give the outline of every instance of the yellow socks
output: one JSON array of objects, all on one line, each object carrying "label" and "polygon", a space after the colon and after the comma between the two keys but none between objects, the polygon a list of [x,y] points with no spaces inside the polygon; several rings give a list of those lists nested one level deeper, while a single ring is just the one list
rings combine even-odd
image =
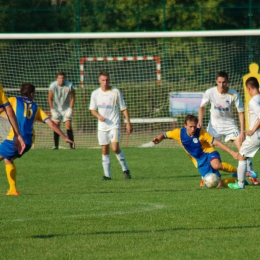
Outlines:
[{"label": "yellow socks", "polygon": [[231,165],[225,162],[222,162],[222,169],[221,170],[225,172],[234,173],[238,172],[237,171],[237,167]]},{"label": "yellow socks", "polygon": [[9,187],[9,192],[15,192],[16,190],[16,168],[14,164],[7,164],[5,165],[7,177],[9,185],[10,189]]},{"label": "yellow socks", "polygon": [[237,177],[233,177],[226,179],[222,179],[223,183],[225,184],[226,187],[228,183],[235,183],[235,182],[237,179]]}]

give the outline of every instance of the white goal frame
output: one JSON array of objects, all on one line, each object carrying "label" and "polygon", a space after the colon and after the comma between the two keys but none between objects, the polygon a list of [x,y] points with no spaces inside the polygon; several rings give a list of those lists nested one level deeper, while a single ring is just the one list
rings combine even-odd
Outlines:
[{"label": "white goal frame", "polygon": [[[214,41],[214,37],[228,39],[236,41],[235,37],[247,37],[242,41],[247,43],[246,53],[243,57],[248,54],[249,58],[244,60],[250,60],[251,54],[254,54],[252,44],[253,36],[258,36],[256,40],[259,41],[260,29],[252,30],[223,30],[201,31],[178,31],[156,32],[139,32],[107,33],[108,32],[97,33],[0,33],[0,38],[3,42],[8,40],[21,42],[21,51],[28,39],[28,47],[31,40],[35,47],[39,43],[41,47],[41,40],[48,44],[48,40],[55,40],[63,42],[75,40],[76,44],[82,44],[83,48],[74,48],[74,41],[71,41],[73,51],[70,58],[67,62],[66,67],[72,68],[73,82],[79,87],[78,92],[82,94],[82,99],[79,103],[84,101],[88,101],[90,91],[94,88],[95,83],[89,84],[94,80],[90,77],[88,80],[88,73],[93,73],[87,68],[94,63],[101,61],[106,63],[108,67],[111,62],[120,62],[123,68],[122,62],[127,61],[134,65],[132,62],[141,61],[137,64],[143,65],[150,75],[154,75],[152,83],[156,93],[160,93],[161,89],[166,90],[161,92],[166,98],[160,104],[155,97],[150,97],[149,92],[145,94],[148,101],[151,100],[151,104],[147,109],[153,108],[146,113],[131,113],[131,121],[135,126],[137,131],[132,134],[131,141],[125,133],[122,134],[123,141],[128,147],[128,140],[130,146],[140,145],[138,142],[148,137],[146,129],[149,135],[168,125],[176,128],[179,124],[179,118],[169,118],[166,110],[168,105],[167,100],[167,94],[173,84],[179,84],[177,89],[181,89],[182,83],[185,87],[187,83],[180,78],[177,83],[171,81],[171,70],[174,65],[175,56],[168,55],[167,50],[169,44],[170,48],[173,41],[180,45],[179,41],[175,41],[174,38],[199,38],[208,37],[210,41]],[[85,43],[89,40],[90,44],[98,44],[103,40],[113,39],[117,40],[124,39],[142,39],[146,39],[154,45],[144,45],[147,50],[136,52],[135,49],[123,48],[118,51],[106,51],[106,49],[95,48],[90,52],[84,49]],[[76,106],[77,130],[75,135],[76,143],[78,138],[81,147],[95,147],[96,143],[92,142],[92,134],[96,135],[94,129],[95,125],[88,115],[84,114],[86,111]],[[19,92],[18,88],[8,88],[13,85],[4,83],[4,90],[12,92]],[[41,124],[36,129],[41,137],[51,133],[49,129],[45,131],[41,132]],[[129,97],[133,98],[135,105],[139,100],[138,93],[133,92]],[[49,91],[46,84],[38,85],[37,91]],[[165,49],[153,49],[150,47],[158,45],[165,46]],[[49,113],[47,100],[43,99],[44,108]],[[90,131],[91,138],[85,139],[85,131]],[[8,73],[4,78],[8,83],[12,81]],[[2,58],[9,60],[8,51]],[[144,86],[141,90],[146,90],[146,82],[142,82]],[[17,57],[12,57],[12,62],[16,62]],[[42,146],[43,139],[37,138]],[[50,75],[48,75],[48,82],[50,82]],[[45,93],[41,94],[45,99]],[[146,65],[145,60],[150,62]],[[236,80],[239,75],[235,74]],[[173,71],[173,73],[179,73],[178,69],[177,72]],[[48,144],[52,144],[52,139]],[[32,78],[36,77],[33,73]],[[46,141],[43,146],[46,147]],[[91,41],[96,39],[99,41]],[[176,58],[180,59],[180,55]],[[87,121],[89,125],[85,125]],[[25,64],[25,70],[27,65]]]}]

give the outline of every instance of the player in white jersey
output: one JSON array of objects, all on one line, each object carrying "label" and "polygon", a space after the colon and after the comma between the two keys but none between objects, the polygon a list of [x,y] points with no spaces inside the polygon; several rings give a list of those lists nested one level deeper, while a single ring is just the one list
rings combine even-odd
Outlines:
[{"label": "player in white jersey", "polygon": [[[72,118],[73,108],[75,101],[75,91],[73,83],[65,79],[66,77],[64,72],[58,72],[56,75],[56,81],[52,82],[49,87],[48,101],[50,108],[53,122],[54,121],[59,127],[61,122],[65,122],[65,127],[67,131],[67,134],[70,140],[74,141],[74,137],[72,127]],[[54,149],[59,149],[59,135],[54,131]],[[73,149],[72,145],[70,143],[70,148]]]},{"label": "player in white jersey", "polygon": [[[207,104],[210,103],[211,104],[210,115],[210,120],[208,124],[207,130],[211,135],[220,140],[223,135],[225,142],[232,141],[239,150],[244,139],[244,106],[241,98],[237,91],[233,89],[228,87],[228,75],[225,71],[220,71],[217,75],[216,80],[217,86],[206,90],[204,94],[200,105],[199,112],[199,118],[198,127],[202,128],[203,117]],[[259,181],[253,177],[253,169],[252,162],[250,158],[248,158],[247,165],[248,169],[247,174],[253,184],[258,185]],[[232,113],[233,104],[236,108],[239,116],[240,128],[240,132]]]},{"label": "player in white jersey", "polygon": [[98,119],[98,139],[99,143],[102,147],[102,162],[104,173],[103,180],[111,180],[110,161],[110,154],[109,156],[110,145],[118,160],[121,165],[124,175],[126,179],[131,179],[129,168],[126,163],[126,160],[124,154],[120,149],[119,145],[120,139],[120,111],[122,111],[125,117],[126,121],[126,129],[129,134],[133,131],[132,126],[131,126],[129,114],[122,95],[119,89],[113,87],[109,85],[110,78],[108,72],[102,71],[99,75],[99,79],[100,87],[92,92],[90,104],[89,108],[92,115]]},{"label": "player in white jersey", "polygon": [[[252,159],[260,147],[260,103],[259,82],[255,77],[251,77],[246,80],[246,87],[248,92],[251,97],[251,99],[248,105],[248,117],[249,129],[246,133],[246,138],[243,142],[241,147],[239,151],[238,160],[239,160],[238,167],[238,181],[234,184],[227,184],[232,189],[245,189],[245,178],[247,170],[247,158],[251,157]],[[255,172],[255,178],[257,175]]]}]

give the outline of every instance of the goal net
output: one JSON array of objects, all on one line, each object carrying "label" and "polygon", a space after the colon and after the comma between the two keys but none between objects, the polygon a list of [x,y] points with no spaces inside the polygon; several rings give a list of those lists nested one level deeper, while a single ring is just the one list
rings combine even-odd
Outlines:
[{"label": "goal net", "polygon": [[[49,84],[55,80],[55,76],[58,71],[65,71],[68,80],[72,81],[76,87],[76,98],[74,110],[73,127],[77,148],[89,148],[98,147],[97,136],[97,120],[89,112],[89,105],[91,92],[98,87],[98,75],[101,70],[106,70],[110,73],[112,86],[119,88],[122,92],[130,114],[134,130],[131,135],[127,135],[123,116],[121,114],[122,124],[121,146],[138,147],[150,142],[152,138],[164,132],[183,125],[184,118],[187,113],[197,114],[199,95],[207,89],[215,85],[216,72],[224,70],[230,75],[230,87],[235,89],[244,97],[242,76],[248,72],[250,62],[260,63],[259,45],[260,31],[256,30],[239,31],[184,32],[152,33],[132,33],[56,34],[0,34],[0,80],[8,96],[19,95],[19,88],[22,82],[32,82],[37,88],[35,101],[46,113],[50,114],[47,98]],[[35,123],[36,139],[35,148],[53,148],[53,133],[45,124]],[[177,143],[170,141],[165,141],[159,146],[174,147]],[[188,99],[183,103],[175,100],[180,95]],[[209,118],[208,111],[204,119],[204,127],[207,123]],[[60,139],[60,145],[65,148],[70,147]],[[60,128],[66,132],[63,123]]]}]

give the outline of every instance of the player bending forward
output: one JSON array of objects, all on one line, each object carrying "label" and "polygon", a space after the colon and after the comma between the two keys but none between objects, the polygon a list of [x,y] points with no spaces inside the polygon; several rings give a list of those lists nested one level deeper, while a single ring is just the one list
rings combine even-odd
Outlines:
[{"label": "player bending forward", "polygon": [[112,149],[116,155],[116,157],[121,165],[122,169],[124,173],[125,179],[131,179],[130,171],[127,165],[124,153],[120,150],[119,146],[120,138],[120,123],[119,108],[123,113],[127,121],[126,125],[126,129],[129,134],[133,131],[132,126],[131,126],[129,114],[122,95],[119,89],[113,87],[109,85],[110,78],[109,77],[109,73],[103,70],[99,75],[99,79],[100,87],[92,92],[90,104],[90,110],[92,115],[98,119],[98,139],[99,143],[102,147],[102,162],[104,173],[103,180],[111,180],[110,161],[109,148],[110,142]]},{"label": "player bending forward", "polygon": [[[186,116],[184,126],[183,128],[177,128],[171,131],[162,134],[151,140],[156,144],[160,143],[163,139],[175,139],[182,147],[189,156],[203,178],[207,173],[216,173],[220,177],[219,170],[232,173],[237,171],[237,168],[227,163],[221,161],[220,154],[216,151],[212,145],[216,146],[227,152],[233,156],[236,160],[239,152],[235,152],[225,145],[216,139],[204,130],[197,127],[198,121],[197,117],[190,114]],[[220,183],[219,183],[218,187],[224,187],[226,182],[220,178]]]},{"label": "player bending forward", "polygon": [[5,140],[1,143],[0,148],[0,161],[4,159],[7,177],[9,185],[9,189],[6,195],[11,195],[15,196],[19,195],[16,186],[16,168],[13,161],[17,158],[21,157],[25,152],[29,151],[31,147],[34,140],[34,134],[33,125],[35,121],[41,121],[47,124],[53,130],[61,136],[65,141],[65,142],[70,143],[73,147],[75,146],[74,142],[67,138],[67,137],[59,128],[45,113],[37,104],[33,102],[34,97],[35,93],[35,86],[29,83],[22,83],[21,90],[20,88],[21,97],[12,97],[8,99],[10,103],[14,109],[19,126],[21,135],[24,140],[26,147],[23,153],[19,155],[18,149],[14,149],[14,132],[12,127],[9,133]]}]

